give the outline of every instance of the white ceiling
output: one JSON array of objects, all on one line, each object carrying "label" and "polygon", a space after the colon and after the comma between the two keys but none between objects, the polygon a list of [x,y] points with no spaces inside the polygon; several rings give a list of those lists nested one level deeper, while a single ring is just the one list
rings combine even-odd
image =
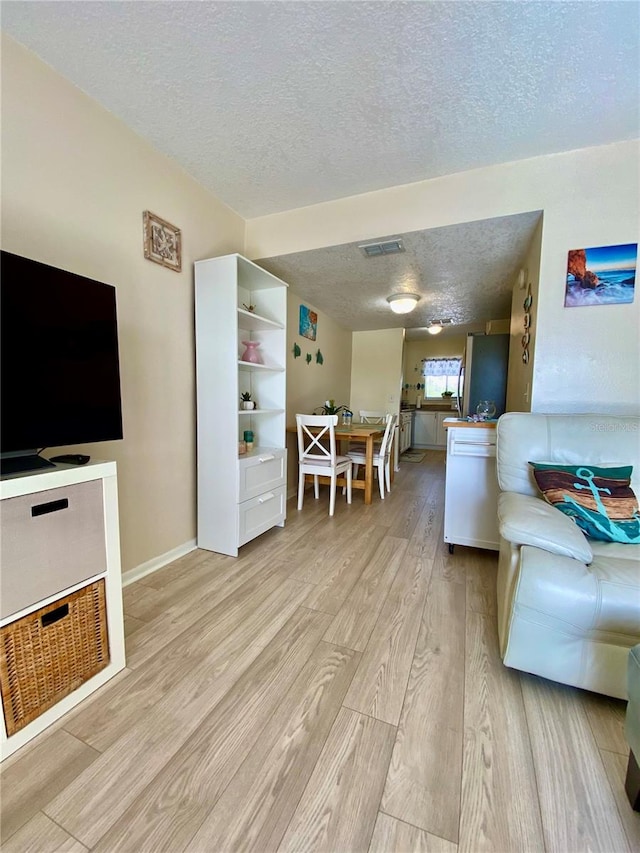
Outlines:
[{"label": "white ceiling", "polygon": [[[2,28],[99,102],[246,219],[373,190],[528,157],[636,138],[639,134],[640,75],[638,3],[634,2],[482,2],[350,1],[173,2],[87,2],[83,0],[43,2],[2,2]],[[361,259],[353,244],[263,261],[300,294],[347,328],[416,327],[443,315],[464,323],[508,316],[509,292],[537,220],[538,212],[403,236],[408,252],[380,260]],[[423,298],[413,314],[396,319],[384,300],[396,286],[408,288],[415,281]]]},{"label": "white ceiling", "polygon": [[85,2],[28,2],[2,2],[2,27],[187,170],[199,182],[245,218],[503,162],[634,138],[638,135],[638,69],[639,14],[637,2],[400,2],[307,2],[210,2]]},{"label": "white ceiling", "polygon": [[[540,216],[540,211],[385,237],[402,236],[403,253],[367,258],[358,247],[362,241],[259,260],[259,264],[287,282],[299,296],[336,319],[346,328],[359,331],[389,328],[423,329],[434,319],[451,318],[454,322],[448,331],[459,333],[471,325],[510,317],[511,294]],[[390,311],[386,298],[390,294],[403,291],[422,294],[417,306],[410,315],[395,315]]]}]

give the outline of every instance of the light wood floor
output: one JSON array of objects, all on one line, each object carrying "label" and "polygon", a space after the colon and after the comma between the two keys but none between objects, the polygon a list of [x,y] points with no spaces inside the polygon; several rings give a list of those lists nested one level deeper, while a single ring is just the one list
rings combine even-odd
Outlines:
[{"label": "light wood floor", "polygon": [[366,508],[357,492],[350,507],[338,497],[335,518],[329,519],[326,489],[317,503],[309,492],[300,513],[290,501],[288,522],[245,547],[237,560],[198,550],[124,590],[128,670],[2,765],[2,851],[155,851],[348,851],[453,853],[457,851],[607,851],[640,850],[640,817],[630,810],[623,789],[627,750],[623,733],[624,703],[505,669],[498,656],[495,594],[496,554],[458,546],[451,556],[442,542],[444,459],[435,450],[420,464],[403,463],[390,496]]}]

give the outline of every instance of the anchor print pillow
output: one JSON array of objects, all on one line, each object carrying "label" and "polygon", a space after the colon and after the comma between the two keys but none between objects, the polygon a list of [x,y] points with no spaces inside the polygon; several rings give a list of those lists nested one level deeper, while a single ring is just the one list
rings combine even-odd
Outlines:
[{"label": "anchor print pillow", "polygon": [[592,539],[627,544],[640,544],[640,515],[637,497],[630,486],[632,466],[603,468],[591,465],[571,466],[530,462],[536,482],[545,500],[573,519],[583,532]]}]

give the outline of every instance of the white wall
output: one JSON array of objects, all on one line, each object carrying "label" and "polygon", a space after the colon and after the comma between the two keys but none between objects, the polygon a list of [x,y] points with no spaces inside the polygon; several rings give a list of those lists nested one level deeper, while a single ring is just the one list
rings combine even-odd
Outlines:
[{"label": "white wall", "polygon": [[397,413],[400,407],[400,402],[402,375],[402,361],[404,334],[404,329],[383,330],[353,333],[352,351],[351,390],[350,395],[351,407],[356,417],[359,410],[376,410]]},{"label": "white wall", "polygon": [[[337,405],[348,405],[350,392],[351,358],[351,332],[340,327],[326,315],[307,302],[302,303],[318,314],[317,339],[312,341],[299,334],[299,313],[301,300],[289,290],[287,328],[288,345],[287,362],[287,422],[289,426],[295,425],[295,413],[310,413],[329,399],[335,399]],[[300,357],[294,358],[293,349],[296,342],[302,352]],[[318,350],[322,353],[323,363],[318,365],[316,358]],[[311,362],[307,363],[306,355],[311,355]]]},{"label": "white wall", "polygon": [[[2,245],[3,249],[115,285],[117,292],[124,440],[76,448],[96,458],[115,459],[118,467],[122,568],[128,571],[195,538],[195,414],[193,260],[242,250],[245,222],[96,103],[11,39],[2,37]],[[183,271],[177,274],[143,258],[142,213],[148,209],[180,227],[183,234]]]},{"label": "white wall", "polygon": [[[328,399],[334,398],[337,405],[349,404],[351,367],[351,332],[344,329],[305,300],[306,306],[317,313],[318,317],[316,342],[299,335],[299,312],[301,300],[289,290],[287,309],[287,426],[295,426],[295,413],[311,413]],[[290,494],[295,491],[297,480],[297,452],[295,435],[289,434],[287,438],[288,456],[288,485]],[[296,342],[301,351],[300,357],[294,358],[293,349]],[[317,363],[316,354],[319,349],[323,357],[323,365]],[[306,362],[307,354],[311,355],[311,363]]]},{"label": "white wall", "polygon": [[575,248],[637,242],[639,229],[640,143],[635,141],[531,159],[452,175],[250,220],[247,224],[246,254],[250,257],[267,257],[416,230],[536,210],[544,211],[541,248],[535,358],[531,406],[536,411],[604,411],[623,414],[640,412],[640,368],[638,332],[640,325],[640,296],[630,305],[564,309],[567,251]]},{"label": "white wall", "polygon": [[[538,322],[539,285],[542,232],[542,221],[540,221],[533,236],[522,271],[524,274],[522,288],[518,280],[514,285],[512,299],[508,380],[506,403],[506,411],[531,411],[531,391],[533,379]],[[529,328],[525,331],[524,322],[525,311],[524,301],[530,291],[532,299],[529,314],[531,319]],[[529,361],[525,364],[522,357],[524,350],[522,343],[526,331],[529,335]]]}]

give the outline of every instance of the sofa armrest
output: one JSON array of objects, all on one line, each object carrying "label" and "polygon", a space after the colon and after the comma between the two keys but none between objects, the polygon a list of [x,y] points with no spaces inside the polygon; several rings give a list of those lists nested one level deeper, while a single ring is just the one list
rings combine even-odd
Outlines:
[{"label": "sofa armrest", "polygon": [[593,559],[593,552],[585,536],[572,520],[557,509],[539,498],[512,492],[504,492],[499,495],[498,508],[498,515],[500,534],[506,540],[517,545],[531,545],[561,556],[568,556],[588,565]]}]

